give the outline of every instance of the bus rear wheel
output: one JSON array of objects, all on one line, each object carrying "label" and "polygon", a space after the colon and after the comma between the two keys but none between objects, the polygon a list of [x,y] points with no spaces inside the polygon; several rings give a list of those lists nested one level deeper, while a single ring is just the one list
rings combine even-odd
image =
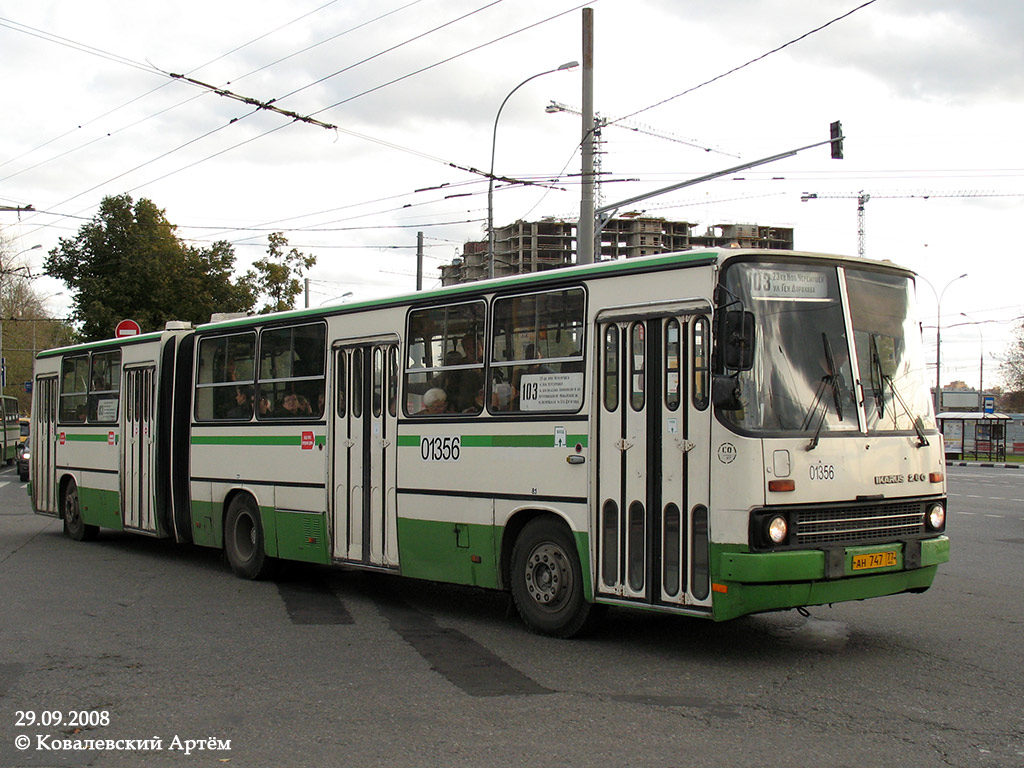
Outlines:
[{"label": "bus rear wheel", "polygon": [[62,504],[64,533],[76,541],[91,541],[97,538],[99,530],[98,526],[85,524],[82,518],[77,487],[74,481],[70,481],[65,487]]},{"label": "bus rear wheel", "polygon": [[572,637],[590,628],[598,612],[584,597],[583,578],[574,538],[565,523],[549,517],[541,517],[528,523],[517,539],[512,552],[511,590],[518,612],[532,632],[563,638]]},{"label": "bus rear wheel", "polygon": [[233,572],[240,577],[253,580],[264,578],[270,575],[274,560],[266,555],[264,537],[260,516],[255,502],[248,495],[242,494],[232,499],[227,512],[224,527],[224,545],[227,558]]}]

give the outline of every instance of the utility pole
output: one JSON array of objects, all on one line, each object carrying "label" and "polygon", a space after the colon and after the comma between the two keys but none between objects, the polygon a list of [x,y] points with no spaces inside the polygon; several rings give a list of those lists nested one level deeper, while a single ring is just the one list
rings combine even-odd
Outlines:
[{"label": "utility pole", "polygon": [[595,262],[595,225],[594,190],[595,181],[594,164],[594,155],[595,129],[593,97],[593,68],[594,62],[593,39],[593,8],[583,8],[582,51],[582,95],[581,152],[582,162],[580,214],[577,225],[577,264],[589,264]]},{"label": "utility pole", "polygon": [[424,235],[422,231],[417,232],[417,255],[416,278],[416,291],[418,292],[422,290],[423,275],[424,243]]}]

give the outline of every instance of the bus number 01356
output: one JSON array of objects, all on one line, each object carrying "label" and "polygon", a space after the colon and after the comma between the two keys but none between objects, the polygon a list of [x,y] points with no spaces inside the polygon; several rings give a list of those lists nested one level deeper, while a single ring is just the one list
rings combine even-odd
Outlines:
[{"label": "bus number 01356", "polygon": [[461,451],[461,438],[457,436],[447,437],[422,437],[420,445],[421,457],[423,461],[435,461],[442,462],[459,460]]}]

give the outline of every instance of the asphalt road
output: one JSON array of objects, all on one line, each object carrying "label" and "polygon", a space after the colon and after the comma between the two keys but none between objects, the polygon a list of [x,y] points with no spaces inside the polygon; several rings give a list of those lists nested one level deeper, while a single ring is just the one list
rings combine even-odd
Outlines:
[{"label": "asphalt road", "polygon": [[[851,604],[743,618],[725,624],[615,609],[595,636],[579,641],[554,640],[527,634],[502,595],[317,567],[295,567],[276,582],[246,582],[233,578],[219,553],[122,534],[105,534],[95,543],[74,543],[62,535],[60,522],[31,515],[23,486],[9,469],[0,476],[0,768],[31,766],[595,766],[972,766],[1024,766],[1023,637],[1024,471],[950,467],[952,558],[928,593]],[[108,749],[79,749],[89,740]]]}]

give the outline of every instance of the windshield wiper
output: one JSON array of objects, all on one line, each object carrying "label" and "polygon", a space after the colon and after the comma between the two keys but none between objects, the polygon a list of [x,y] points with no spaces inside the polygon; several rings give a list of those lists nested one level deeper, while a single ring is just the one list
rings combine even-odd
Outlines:
[{"label": "windshield wiper", "polygon": [[883,383],[888,386],[893,395],[894,399],[899,403],[905,413],[910,419],[918,438],[918,448],[930,445],[920,425],[919,419],[916,418],[896,387],[892,376],[883,373],[882,378]]},{"label": "windshield wiper", "polygon": [[[906,416],[910,418],[918,438],[918,448],[930,445],[920,425],[919,419],[915,417],[913,413],[896,387],[892,376],[884,372],[881,362],[881,357],[878,351],[877,335],[871,334],[871,345],[872,388],[880,419],[884,417],[885,411],[884,397],[886,387],[891,392],[894,400],[898,402]],[[874,379],[877,375],[878,386],[876,388]]]},{"label": "windshield wiper", "polygon": [[872,391],[880,419],[884,417],[885,413],[884,396],[884,390],[885,376],[882,369],[880,356],[878,351],[877,342],[877,335],[871,334],[871,341]]},{"label": "windshield wiper", "polygon": [[808,451],[814,450],[818,445],[827,412],[827,405],[824,401],[825,388],[830,387],[832,391],[833,401],[839,421],[843,421],[843,414],[840,389],[838,383],[838,378],[831,346],[826,333],[822,332],[822,337],[826,366],[826,375],[822,377],[817,389],[813,403],[802,426],[802,430],[809,428],[815,414],[820,413],[815,431],[807,448]]}]

